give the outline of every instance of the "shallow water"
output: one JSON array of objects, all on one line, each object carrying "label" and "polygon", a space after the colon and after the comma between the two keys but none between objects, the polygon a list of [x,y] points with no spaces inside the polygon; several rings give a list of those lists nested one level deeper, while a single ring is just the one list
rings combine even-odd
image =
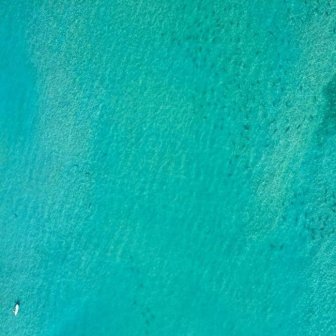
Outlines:
[{"label": "shallow water", "polygon": [[[0,335],[36,336],[81,335],[161,335],[216,335],[252,336],[275,335],[336,335],[336,283],[336,156],[336,76],[336,7],[328,0],[248,1],[157,1],[23,1],[1,2],[0,38],[0,226]],[[19,298],[21,311],[15,318],[11,311]]]}]

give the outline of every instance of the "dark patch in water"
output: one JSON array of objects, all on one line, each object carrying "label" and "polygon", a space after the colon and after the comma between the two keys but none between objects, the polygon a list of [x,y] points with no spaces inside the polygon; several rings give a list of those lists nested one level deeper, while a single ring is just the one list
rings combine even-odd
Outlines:
[{"label": "dark patch in water", "polygon": [[324,132],[326,135],[330,135],[336,131],[336,73],[329,82],[324,88],[323,92],[325,96],[326,100],[325,114],[324,117],[322,125],[323,134]]},{"label": "dark patch in water", "polygon": [[282,243],[272,243],[274,242],[270,243],[270,246],[271,250],[279,251],[283,250],[284,246],[284,244]]}]

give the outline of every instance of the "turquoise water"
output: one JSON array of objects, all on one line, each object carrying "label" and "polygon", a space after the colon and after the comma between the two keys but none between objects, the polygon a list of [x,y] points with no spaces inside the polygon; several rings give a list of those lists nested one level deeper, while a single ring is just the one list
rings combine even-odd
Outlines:
[{"label": "turquoise water", "polygon": [[[242,0],[116,1],[112,0],[30,1],[0,1],[0,189],[1,193],[0,212],[0,335],[83,336],[127,335],[193,336],[336,335],[336,155],[336,8],[334,2],[325,0]],[[17,298],[21,303],[19,315],[15,318],[11,312]]]}]

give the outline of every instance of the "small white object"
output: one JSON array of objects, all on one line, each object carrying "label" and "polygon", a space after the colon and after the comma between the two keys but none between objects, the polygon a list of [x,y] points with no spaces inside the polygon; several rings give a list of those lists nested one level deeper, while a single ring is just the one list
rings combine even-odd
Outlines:
[{"label": "small white object", "polygon": [[20,306],[18,302],[17,302],[14,307],[13,310],[14,317],[15,316],[17,316],[19,312]]}]

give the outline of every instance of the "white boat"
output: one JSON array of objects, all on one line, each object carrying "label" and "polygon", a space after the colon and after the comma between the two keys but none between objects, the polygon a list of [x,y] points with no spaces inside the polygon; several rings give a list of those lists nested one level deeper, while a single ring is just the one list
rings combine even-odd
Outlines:
[{"label": "white boat", "polygon": [[14,316],[17,316],[19,312],[20,307],[20,303],[18,302],[16,302],[14,308],[13,307],[13,312]]}]

